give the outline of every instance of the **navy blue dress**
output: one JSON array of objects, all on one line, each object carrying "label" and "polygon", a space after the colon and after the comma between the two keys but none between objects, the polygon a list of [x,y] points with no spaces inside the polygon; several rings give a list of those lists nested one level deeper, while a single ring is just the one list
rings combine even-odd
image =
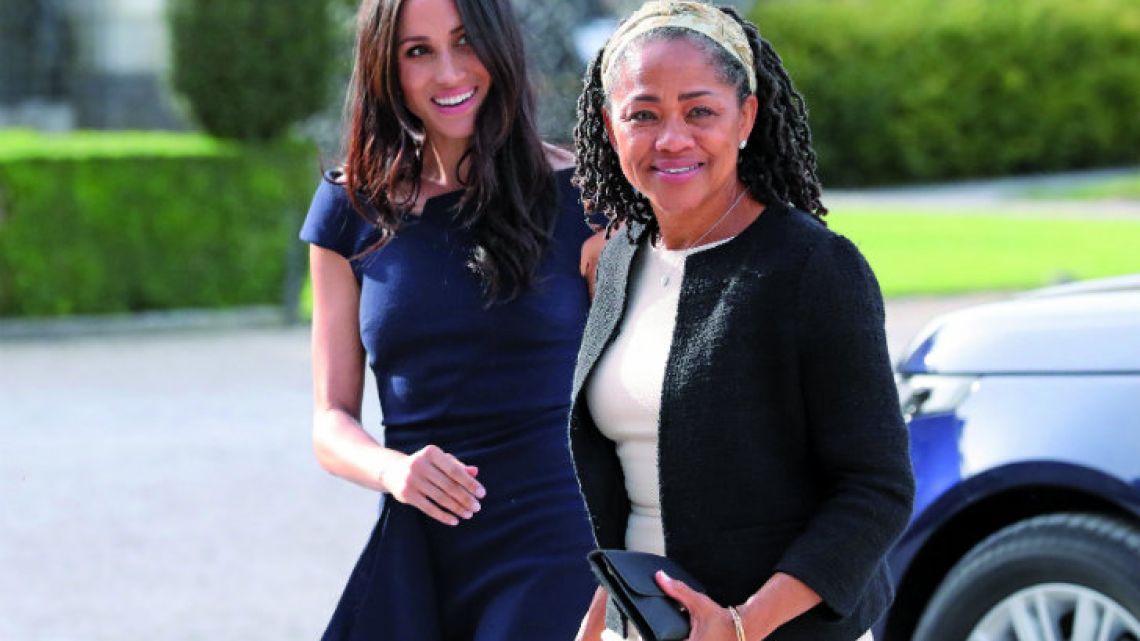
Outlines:
[{"label": "navy blue dress", "polygon": [[[479,279],[466,265],[472,250],[472,235],[454,220],[460,191],[428,199],[420,216],[408,216],[393,240],[386,247],[351,260],[360,286],[360,334],[378,386],[386,446],[409,453],[434,443],[466,464],[475,465],[487,493],[476,516],[451,528],[396,500],[385,500],[378,522],[352,574],[322,641],[555,641],[573,638],[595,587],[584,558],[594,544],[568,452],[566,433],[573,368],[589,305],[586,287],[578,269],[581,245],[590,235],[568,169],[554,173],[559,199],[554,239],[541,262],[535,286],[509,303],[486,306]],[[343,187],[326,179],[319,185],[300,235],[302,239],[353,258],[377,240],[376,231],[351,208]]]}]

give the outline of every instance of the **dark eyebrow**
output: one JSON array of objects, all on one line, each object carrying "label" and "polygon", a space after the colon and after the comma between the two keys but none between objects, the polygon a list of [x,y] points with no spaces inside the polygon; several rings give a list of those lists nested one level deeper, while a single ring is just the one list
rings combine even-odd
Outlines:
[{"label": "dark eyebrow", "polygon": [[[420,36],[409,36],[399,40],[397,43],[398,47],[410,42],[422,42],[430,40],[425,36]],[[465,27],[461,24],[450,31],[451,34],[454,34],[465,31]]]}]

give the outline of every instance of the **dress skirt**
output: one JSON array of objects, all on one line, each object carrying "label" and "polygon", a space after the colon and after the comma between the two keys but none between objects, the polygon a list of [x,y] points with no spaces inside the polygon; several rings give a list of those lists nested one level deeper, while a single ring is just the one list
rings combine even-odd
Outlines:
[{"label": "dress skirt", "polygon": [[593,546],[585,511],[572,470],[562,421],[541,417],[529,425],[480,424],[434,429],[388,430],[386,446],[411,453],[431,441],[479,470],[478,478],[488,492],[474,518],[449,527],[418,511],[387,496],[380,515],[321,641],[570,641],[575,635],[595,587],[584,556]]}]

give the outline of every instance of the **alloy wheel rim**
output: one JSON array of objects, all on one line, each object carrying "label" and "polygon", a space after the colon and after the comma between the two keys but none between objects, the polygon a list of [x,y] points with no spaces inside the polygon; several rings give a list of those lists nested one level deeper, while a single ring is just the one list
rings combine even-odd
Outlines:
[{"label": "alloy wheel rim", "polygon": [[1102,593],[1080,585],[1063,583],[1034,584],[1007,597],[990,609],[969,635],[969,641],[1140,641],[1140,620],[1117,602]]}]

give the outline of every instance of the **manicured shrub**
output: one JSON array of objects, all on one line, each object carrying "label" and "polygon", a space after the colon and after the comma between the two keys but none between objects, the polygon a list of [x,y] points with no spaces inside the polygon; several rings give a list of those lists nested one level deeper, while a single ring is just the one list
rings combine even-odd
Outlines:
[{"label": "manicured shrub", "polygon": [[867,184],[1027,173],[1140,162],[1140,4],[1132,0],[1090,0],[1078,4],[1062,0],[771,0],[757,4],[752,16],[780,53],[808,104],[824,180],[829,184]]},{"label": "manicured shrub", "polygon": [[333,55],[336,32],[328,0],[172,0],[170,10],[173,39],[174,86],[186,96],[194,115],[205,130],[220,137],[248,140],[268,140],[283,134],[290,125],[324,108],[334,61]]},{"label": "manicured shrub", "polygon": [[60,138],[26,134],[0,135],[0,316],[32,316],[282,303],[287,253],[319,175],[311,146],[291,142],[264,146],[226,144],[198,136],[106,134],[82,134]]}]

